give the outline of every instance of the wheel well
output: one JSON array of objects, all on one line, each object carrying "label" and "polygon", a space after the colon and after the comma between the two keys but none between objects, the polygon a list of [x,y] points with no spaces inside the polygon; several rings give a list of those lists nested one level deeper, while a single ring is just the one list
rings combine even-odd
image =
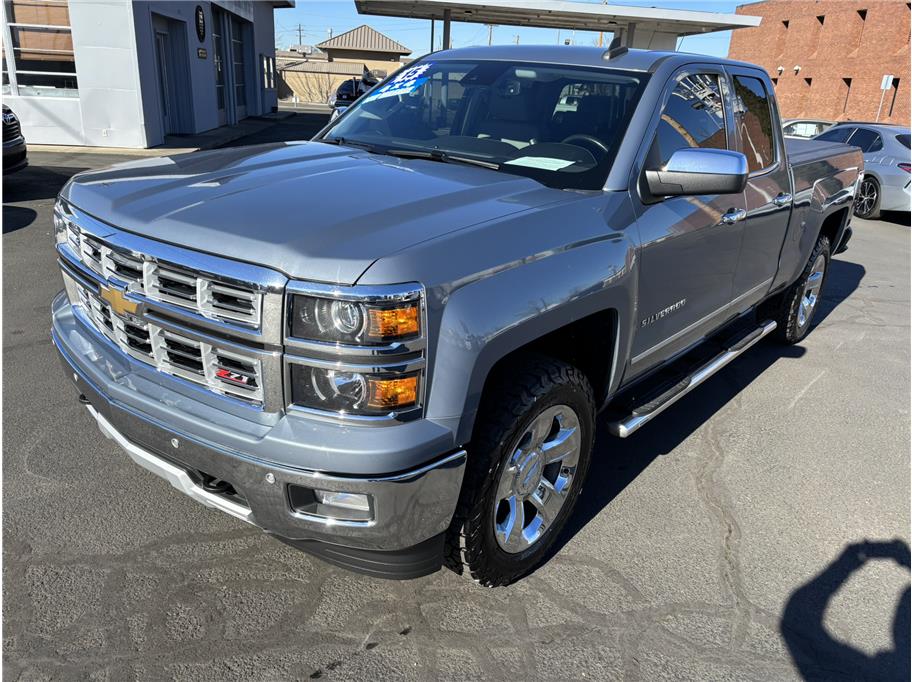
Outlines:
[{"label": "wheel well", "polygon": [[483,395],[487,390],[492,378],[526,356],[538,354],[561,360],[576,367],[585,374],[591,385],[598,405],[608,389],[615,350],[615,341],[617,333],[617,311],[609,309],[585,317],[552,331],[516,349],[497,361],[486,378]]},{"label": "wheel well", "polygon": [[849,208],[844,208],[831,214],[825,218],[821,226],[820,236],[827,236],[830,242],[831,253],[838,247],[836,240],[843,226],[848,218],[849,212]]}]

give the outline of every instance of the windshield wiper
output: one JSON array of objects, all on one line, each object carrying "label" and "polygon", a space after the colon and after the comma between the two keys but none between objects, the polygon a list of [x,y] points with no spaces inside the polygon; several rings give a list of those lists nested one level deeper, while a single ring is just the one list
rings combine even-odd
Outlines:
[{"label": "windshield wiper", "polygon": [[349,146],[359,148],[369,152],[370,153],[381,153],[381,151],[376,147],[368,143],[351,140],[343,137],[334,137],[330,138],[324,137],[314,141],[341,146]]},{"label": "windshield wiper", "polygon": [[478,166],[494,170],[500,170],[500,164],[462,156],[453,155],[438,149],[428,150],[389,149],[382,152],[391,156],[402,158],[413,158],[424,159],[446,163],[460,163]]}]

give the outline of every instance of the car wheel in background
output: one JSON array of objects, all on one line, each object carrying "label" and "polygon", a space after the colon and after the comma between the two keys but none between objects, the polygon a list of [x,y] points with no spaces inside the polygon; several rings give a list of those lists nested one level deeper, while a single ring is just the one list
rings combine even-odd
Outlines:
[{"label": "car wheel in background", "polygon": [[875,178],[866,175],[863,179],[855,198],[853,211],[855,216],[864,219],[876,219],[880,217],[880,205],[881,197],[879,184]]}]

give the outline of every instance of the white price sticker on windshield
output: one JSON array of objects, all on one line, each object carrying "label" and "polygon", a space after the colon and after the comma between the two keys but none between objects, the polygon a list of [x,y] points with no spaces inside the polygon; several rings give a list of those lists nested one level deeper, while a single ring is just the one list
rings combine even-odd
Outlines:
[{"label": "white price sticker on windshield", "polygon": [[560,170],[574,164],[576,162],[566,160],[547,157],[525,156],[504,162],[504,165],[515,165],[547,170],[556,171]]}]

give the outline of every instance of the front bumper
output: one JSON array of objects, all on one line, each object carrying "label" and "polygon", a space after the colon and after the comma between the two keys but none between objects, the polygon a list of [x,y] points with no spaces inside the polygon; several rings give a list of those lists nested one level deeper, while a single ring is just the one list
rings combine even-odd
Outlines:
[{"label": "front bumper", "polygon": [[3,173],[7,174],[21,170],[28,165],[27,152],[27,144],[22,136],[11,140],[3,142]]},{"label": "front bumper", "polygon": [[[240,439],[230,448],[175,425],[183,422],[143,408],[141,395],[142,379],[131,371],[132,360],[105,344],[102,337],[78,320],[64,295],[55,299],[52,336],[65,369],[86,401],[102,433],[122,447],[133,460],[199,502],[257,526],[283,540],[345,567],[383,577],[413,578],[437,570],[442,562],[442,535],[451,521],[462,482],[466,453],[462,449],[435,457],[420,466],[389,474],[350,474],[314,470],[259,458],[257,447],[244,448]],[[352,520],[325,515],[325,507],[292,505],[293,485],[306,491],[318,490],[368,494],[371,506],[368,518]],[[157,408],[170,404],[182,414],[195,408],[184,394],[157,395]],[[214,479],[230,483],[237,495],[224,494],[206,489],[206,482]]]}]

